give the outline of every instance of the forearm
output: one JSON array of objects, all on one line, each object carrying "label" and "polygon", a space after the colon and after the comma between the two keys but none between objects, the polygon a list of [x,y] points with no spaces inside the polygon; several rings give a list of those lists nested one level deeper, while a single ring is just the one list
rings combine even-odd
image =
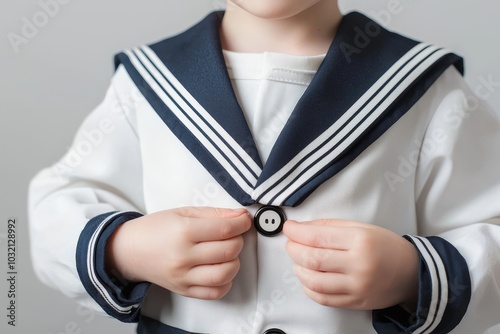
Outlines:
[{"label": "forearm", "polygon": [[[31,181],[29,192],[29,209],[33,264],[38,275],[43,281],[70,296],[102,312],[86,291],[86,287],[78,272],[86,265],[87,260],[79,264],[75,257],[79,255],[78,243],[84,239],[83,232],[90,236],[99,236],[98,227],[96,216],[109,215],[113,212],[136,212],[141,210],[143,203],[140,150],[139,144],[133,128],[120,104],[119,94],[113,85],[122,78],[123,72],[119,70],[113,80],[112,86],[103,102],[86,118],[76,135],[73,144],[66,155],[51,167],[44,170]],[[95,141],[98,136],[99,141],[87,156],[74,160],[75,154],[83,144],[90,145],[90,138]],[[84,254],[91,253],[87,247]],[[103,123],[107,126],[103,133]]]},{"label": "forearm", "polygon": [[103,312],[88,295],[78,275],[75,256],[80,235],[90,219],[99,214],[116,210],[135,210],[134,206],[124,200],[105,190],[96,188],[95,184],[84,182],[71,183],[61,179],[54,175],[51,169],[47,169],[34,178],[30,186],[30,201],[29,199],[31,249],[34,269],[38,277],[46,284],[60,291],[79,302],[100,312]]}]

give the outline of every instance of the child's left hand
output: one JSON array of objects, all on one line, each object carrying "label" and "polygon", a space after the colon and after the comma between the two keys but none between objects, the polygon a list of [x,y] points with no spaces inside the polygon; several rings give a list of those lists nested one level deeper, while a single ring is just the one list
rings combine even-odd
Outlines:
[{"label": "child's left hand", "polygon": [[286,221],[283,232],[289,239],[286,246],[287,251],[295,263],[295,272],[302,284],[307,295],[320,304],[333,307],[361,310],[369,310],[380,309],[400,304],[410,309],[416,309],[418,285],[418,267],[419,259],[417,251],[411,243],[402,237],[386,229],[373,225],[350,221],[332,220],[318,220],[307,222]]}]

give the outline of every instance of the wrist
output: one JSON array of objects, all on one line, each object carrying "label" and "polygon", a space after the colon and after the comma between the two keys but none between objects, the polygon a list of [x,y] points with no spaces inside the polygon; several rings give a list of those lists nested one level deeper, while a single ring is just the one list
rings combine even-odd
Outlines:
[{"label": "wrist", "polygon": [[418,298],[418,288],[419,290],[418,282],[419,260],[419,256],[417,251],[413,245],[405,239],[405,255],[403,263],[404,282],[405,282],[401,301],[400,301],[399,305],[409,312],[411,313],[415,312],[417,308]]},{"label": "wrist", "polygon": [[134,269],[138,266],[134,263],[135,259],[133,247],[134,243],[131,237],[131,228],[135,221],[141,218],[136,218],[118,226],[109,239],[106,245],[106,271],[110,274],[117,276],[130,282],[138,282],[142,281]]}]

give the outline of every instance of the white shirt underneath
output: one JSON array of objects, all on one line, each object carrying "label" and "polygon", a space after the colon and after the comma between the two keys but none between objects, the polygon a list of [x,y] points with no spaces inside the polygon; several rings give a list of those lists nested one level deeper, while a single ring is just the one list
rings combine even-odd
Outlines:
[{"label": "white shirt underneath", "polygon": [[310,56],[295,56],[270,52],[260,53],[240,53],[224,50],[223,54],[235,94],[244,113],[263,163],[265,164],[273,146],[299,100],[304,93],[326,55]]}]

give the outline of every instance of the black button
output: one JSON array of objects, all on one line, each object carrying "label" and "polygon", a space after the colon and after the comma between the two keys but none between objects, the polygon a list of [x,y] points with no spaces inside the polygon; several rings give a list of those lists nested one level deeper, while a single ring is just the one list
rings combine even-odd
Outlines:
[{"label": "black button", "polygon": [[270,329],[264,332],[264,334],[286,334],[286,333],[279,329],[273,328],[274,329]]},{"label": "black button", "polygon": [[262,206],[257,212],[254,217],[254,225],[259,233],[265,236],[274,236],[278,234],[282,231],[285,220],[286,220],[284,212],[278,207],[268,206]]}]

